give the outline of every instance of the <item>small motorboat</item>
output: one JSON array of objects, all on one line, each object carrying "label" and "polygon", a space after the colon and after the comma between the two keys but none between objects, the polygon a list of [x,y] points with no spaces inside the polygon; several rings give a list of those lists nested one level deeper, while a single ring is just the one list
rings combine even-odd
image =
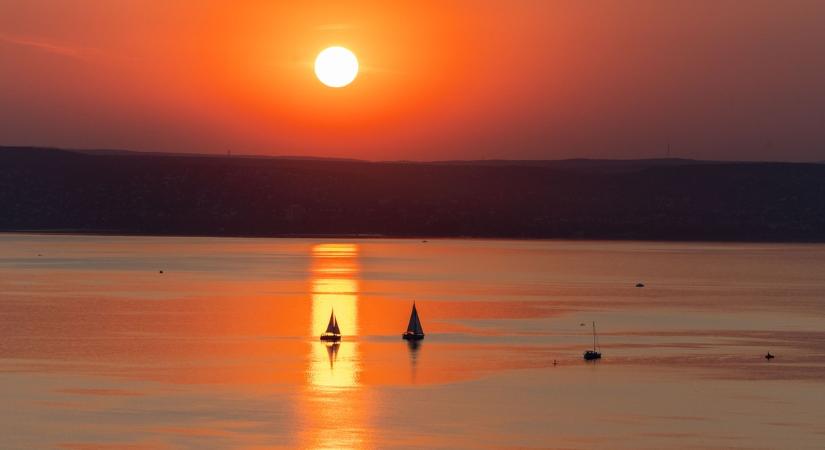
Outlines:
[{"label": "small motorboat", "polygon": [[424,339],[424,334],[423,330],[417,311],[415,303],[414,303],[409,321],[407,330],[402,335],[402,339],[410,341],[416,341]]},{"label": "small motorboat", "polygon": [[776,357],[769,352],[767,352],[767,354],[763,357],[767,360],[770,360],[775,358]]},{"label": "small motorboat", "polygon": [[646,287],[645,286],[645,284],[640,282],[638,282],[635,286],[635,287],[640,288]]},{"label": "small motorboat", "polygon": [[333,310],[331,313],[330,320],[327,328],[325,332],[320,336],[320,340],[324,341],[333,342],[337,342],[341,340],[341,335],[339,327]]},{"label": "small motorboat", "polygon": [[591,361],[601,359],[600,347],[599,347],[596,333],[595,322],[593,322],[593,349],[585,351],[583,357],[587,361]]}]

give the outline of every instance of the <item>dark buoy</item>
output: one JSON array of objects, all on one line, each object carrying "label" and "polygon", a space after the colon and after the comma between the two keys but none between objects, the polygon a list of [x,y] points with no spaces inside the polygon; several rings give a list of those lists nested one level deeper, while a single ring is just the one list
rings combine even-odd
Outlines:
[{"label": "dark buoy", "polygon": [[639,282],[639,283],[636,284],[635,287],[640,288],[641,288],[645,287],[644,283]]},{"label": "dark buoy", "polygon": [[159,270],[159,274],[163,274],[165,272],[163,270]]},{"label": "dark buoy", "polygon": [[763,357],[767,360],[770,360],[776,357],[769,352]]}]

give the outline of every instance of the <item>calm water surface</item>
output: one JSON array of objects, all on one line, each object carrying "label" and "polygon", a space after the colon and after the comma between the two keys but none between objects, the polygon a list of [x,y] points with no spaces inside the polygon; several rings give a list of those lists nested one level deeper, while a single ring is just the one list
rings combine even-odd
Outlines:
[{"label": "calm water surface", "polygon": [[[825,246],[626,242],[250,239],[49,236],[0,234],[0,449],[425,448],[823,448],[825,444]],[[416,349],[400,339],[415,300],[427,337]],[[340,346],[328,346],[318,340],[334,307],[344,338]],[[585,364],[580,354],[592,344],[589,321],[597,321],[604,360]],[[767,350],[778,356],[771,362],[761,357]]]}]

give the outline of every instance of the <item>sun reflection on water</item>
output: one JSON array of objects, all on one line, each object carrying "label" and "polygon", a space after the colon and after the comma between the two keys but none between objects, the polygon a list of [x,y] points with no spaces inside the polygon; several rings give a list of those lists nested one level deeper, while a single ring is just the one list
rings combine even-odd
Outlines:
[{"label": "sun reflection on water", "polygon": [[[367,436],[368,395],[358,381],[362,369],[359,343],[355,340],[359,333],[358,312],[359,279],[358,244],[320,244],[313,247],[310,284],[312,311],[309,333],[311,337],[307,375],[307,390],[304,401],[305,418],[308,422],[305,448],[369,448]],[[343,339],[340,343],[318,342],[318,337],[325,330],[333,309],[337,318]]]},{"label": "sun reflection on water", "polygon": [[312,249],[311,285],[312,305],[312,318],[310,335],[320,335],[326,328],[330,314],[334,310],[343,336],[358,336],[358,324],[357,309],[359,286],[358,274],[359,270],[357,258],[359,247],[355,244],[317,244]]}]

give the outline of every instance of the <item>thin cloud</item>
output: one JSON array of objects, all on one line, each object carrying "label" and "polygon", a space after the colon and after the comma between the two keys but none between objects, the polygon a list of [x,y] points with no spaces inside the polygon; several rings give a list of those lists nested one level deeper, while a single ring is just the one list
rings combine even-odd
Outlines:
[{"label": "thin cloud", "polygon": [[7,34],[0,34],[0,40],[12,44],[26,47],[53,54],[66,57],[80,59],[85,59],[98,52],[96,49],[74,46],[56,42],[48,39],[37,37],[11,35]]},{"label": "thin cloud", "polygon": [[369,66],[362,65],[359,67],[359,71],[367,73],[380,73],[402,75],[407,74],[408,72],[390,68],[386,67],[376,66],[369,65]]},{"label": "thin cloud", "polygon": [[355,28],[355,25],[346,23],[335,23],[331,24],[326,24],[318,26],[314,29],[321,31],[333,31],[350,30]]}]

